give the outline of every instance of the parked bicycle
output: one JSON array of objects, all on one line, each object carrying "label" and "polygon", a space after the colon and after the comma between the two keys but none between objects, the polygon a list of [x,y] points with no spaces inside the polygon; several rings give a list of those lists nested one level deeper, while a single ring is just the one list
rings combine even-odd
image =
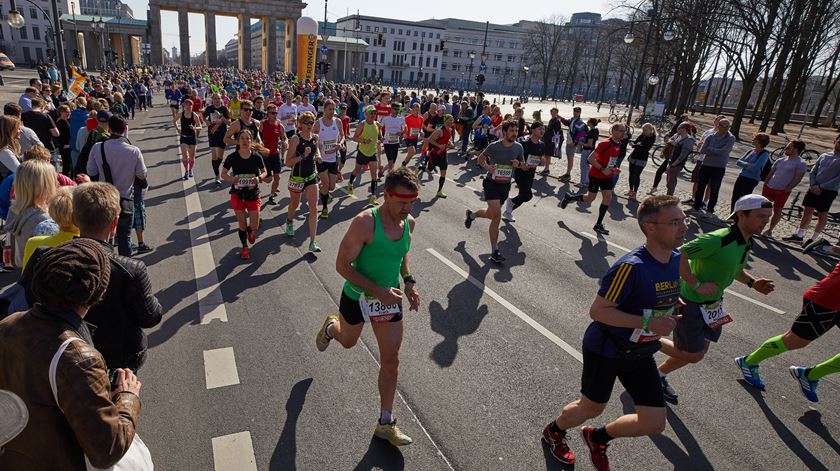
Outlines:
[{"label": "parked bicycle", "polygon": [[[805,150],[800,156],[801,158],[806,164],[809,170],[815,165],[817,160],[819,157],[819,153],[814,150]],[[785,142],[786,144],[772,151],[769,157],[771,163],[776,161],[784,157],[784,149],[791,140],[785,135]],[[801,136],[797,136],[798,140]]]}]

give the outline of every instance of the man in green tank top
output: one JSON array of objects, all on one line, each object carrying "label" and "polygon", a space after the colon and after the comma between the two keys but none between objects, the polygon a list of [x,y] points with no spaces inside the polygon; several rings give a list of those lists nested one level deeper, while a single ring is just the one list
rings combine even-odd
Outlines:
[{"label": "man in green tank top", "polygon": [[[388,174],[385,181],[385,196],[383,206],[365,210],[354,218],[339,247],[336,264],[338,273],[346,279],[339,304],[339,316],[328,315],[316,334],[316,348],[324,352],[333,338],[347,349],[356,345],[365,323],[371,323],[380,351],[380,368],[378,381],[380,398],[380,417],[375,430],[376,436],[398,447],[412,443],[412,439],[400,431],[392,414],[397,382],[399,353],[403,332],[403,314],[402,299],[404,293],[409,302],[409,310],[417,311],[420,300],[415,281],[411,274],[408,252],[415,222],[409,211],[419,195],[419,183],[413,172],[407,168],[401,167]],[[405,288],[400,290],[400,278]]]},{"label": "man in green tank top", "polygon": [[376,108],[372,105],[365,107],[365,120],[358,124],[352,140],[358,144],[358,148],[355,166],[348,181],[347,191],[349,195],[353,195],[354,185],[356,177],[362,173],[364,165],[368,165],[371,174],[370,193],[370,204],[374,206],[379,204],[376,197],[377,181],[377,170],[381,154],[381,150],[380,129],[375,120],[376,116]]}]

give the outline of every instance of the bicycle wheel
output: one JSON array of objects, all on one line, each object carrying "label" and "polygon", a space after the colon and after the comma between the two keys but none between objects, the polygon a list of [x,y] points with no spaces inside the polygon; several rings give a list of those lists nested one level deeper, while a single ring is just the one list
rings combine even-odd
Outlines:
[{"label": "bicycle wheel", "polygon": [[[769,157],[770,162],[774,162],[784,156],[784,151],[785,147],[779,147],[772,152]],[[806,151],[802,156],[803,160],[804,160],[804,154],[811,151]]]},{"label": "bicycle wheel", "polygon": [[650,159],[653,164],[658,168],[661,163],[661,151],[664,146],[658,145],[654,145],[650,153]]},{"label": "bicycle wheel", "polygon": [[819,157],[819,153],[813,150],[806,150],[801,154],[801,158],[805,161],[808,169],[810,170],[816,163]]},{"label": "bicycle wheel", "polygon": [[608,121],[610,124],[614,124],[619,119],[618,115],[614,114],[611,114],[608,119]]},{"label": "bicycle wheel", "polygon": [[696,165],[696,159],[699,154],[697,151],[693,151],[688,154],[685,164],[684,163],[684,168],[689,174],[692,173]]}]

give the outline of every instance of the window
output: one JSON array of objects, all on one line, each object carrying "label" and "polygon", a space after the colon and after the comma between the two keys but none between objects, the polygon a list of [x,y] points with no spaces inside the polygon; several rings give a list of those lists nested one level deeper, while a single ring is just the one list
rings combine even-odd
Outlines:
[{"label": "window", "polygon": [[416,51],[417,49],[417,43],[415,42],[413,42],[413,46],[412,50]]},{"label": "window", "polygon": [[436,39],[440,39],[440,33],[437,33],[436,38]]},{"label": "window", "polygon": [[[24,40],[28,39],[28,36],[26,27],[24,26],[19,30],[19,34],[20,38]],[[28,48],[24,48],[25,52],[25,56],[28,56]],[[30,58],[26,58],[25,62],[30,62]]]},{"label": "window", "polygon": [[441,66],[442,70],[446,70],[449,64],[445,63],[447,62],[442,62]]},{"label": "window", "polygon": [[439,52],[439,45],[435,45],[434,48],[434,52]]},{"label": "window", "polygon": [[40,31],[38,27],[34,26],[32,27],[33,39],[35,40],[39,40],[41,39],[40,35]]},{"label": "window", "polygon": [[409,81],[412,82],[414,81],[414,73],[412,70],[410,73],[410,77]]},{"label": "window", "polygon": [[513,55],[508,55],[507,58],[507,62],[514,62],[515,59]]},{"label": "window", "polygon": [[508,44],[509,48],[515,49],[517,47],[515,42],[511,41]]},{"label": "window", "polygon": [[500,72],[500,67],[493,67],[492,70],[492,74],[499,74]]},{"label": "window", "polygon": [[418,31],[415,30],[414,33],[414,37],[417,37],[418,35]]},{"label": "window", "polygon": [[502,61],[503,59],[503,58],[502,54],[498,54],[498,53],[494,55],[494,60],[497,61]]},{"label": "window", "polygon": [[390,28],[390,33],[393,34],[395,33],[395,29],[394,28]]},{"label": "window", "polygon": [[433,83],[436,82],[436,73],[433,73],[432,76],[432,81]]},{"label": "window", "polygon": [[436,68],[438,64],[438,60],[439,59],[435,58],[433,60],[433,67],[435,67]]},{"label": "window", "polygon": [[444,49],[442,52],[442,56],[444,57],[448,57],[448,51]]},{"label": "window", "polygon": [[421,37],[424,38],[426,37],[426,32],[421,32]]},{"label": "window", "polygon": [[380,63],[385,63],[385,55],[386,54],[382,53],[380,55]]},{"label": "window", "polygon": [[30,18],[35,19],[37,19],[37,10],[34,8],[30,8]]},{"label": "window", "polygon": [[40,60],[42,60],[44,59],[43,52],[42,48],[39,47],[35,49],[36,53],[36,58]]},{"label": "window", "polygon": [[[31,61],[31,53],[29,48],[27,47],[23,47],[24,61],[26,63],[30,63]],[[25,31],[25,28],[21,28],[22,29],[18,30],[22,32]]]},{"label": "window", "polygon": [[[369,53],[367,52],[365,52],[365,57],[364,61],[367,62],[371,61],[370,60],[369,57]],[[365,75],[367,75],[366,72]]]},{"label": "window", "polygon": [[385,47],[386,45],[386,40],[384,39],[383,38],[380,42],[379,46],[381,47]]},{"label": "window", "polygon": [[426,50],[428,51],[426,52],[431,52],[431,46],[433,45],[429,44],[428,43]]},{"label": "window", "polygon": [[426,57],[426,67],[430,67],[431,58],[430,57]]},{"label": "window", "polygon": [[368,24],[366,27],[366,32],[370,32],[371,30],[371,28]]},{"label": "window", "polygon": [[503,40],[497,40],[496,42],[496,46],[499,47],[504,47],[505,43],[505,41]]},{"label": "window", "polygon": [[415,66],[416,62],[416,56],[412,56],[411,59],[411,66]]},{"label": "window", "polygon": [[403,30],[401,29],[399,29],[398,32],[399,35],[403,35]]},{"label": "window", "polygon": [[451,63],[451,70],[454,71],[458,71],[459,69],[459,64],[457,64],[453,63],[452,65]]},{"label": "window", "polygon": [[374,27],[374,32],[379,32],[379,27],[377,26]]}]

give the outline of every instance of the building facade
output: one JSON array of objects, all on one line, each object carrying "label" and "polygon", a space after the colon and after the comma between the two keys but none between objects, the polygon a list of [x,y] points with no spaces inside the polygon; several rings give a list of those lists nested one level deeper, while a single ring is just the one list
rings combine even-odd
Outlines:
[{"label": "building facade", "polygon": [[133,10],[126,4],[118,0],[72,0],[79,5],[80,11],[82,15],[104,16],[124,18],[134,18]]},{"label": "building facade", "polygon": [[[48,55],[48,51],[55,50],[53,29],[52,10],[50,2],[38,0],[37,4],[40,9],[25,2],[17,2],[17,8],[25,20],[25,25],[20,29],[12,29],[6,21],[0,21],[0,52],[7,54],[16,65],[25,67],[35,63],[40,60],[47,61],[49,57],[54,57],[54,53]],[[62,14],[70,12],[80,13],[78,3],[67,0],[57,0],[59,18]],[[10,2],[0,1],[0,16],[4,17],[9,12]]]}]

